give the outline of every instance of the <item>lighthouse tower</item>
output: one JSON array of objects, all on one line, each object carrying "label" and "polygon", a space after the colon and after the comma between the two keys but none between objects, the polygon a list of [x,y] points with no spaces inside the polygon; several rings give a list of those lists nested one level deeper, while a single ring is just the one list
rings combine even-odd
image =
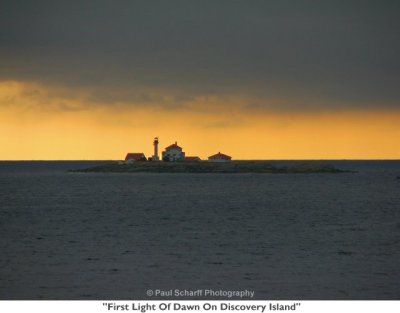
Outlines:
[{"label": "lighthouse tower", "polygon": [[158,142],[158,137],[155,137],[153,142],[154,148],[154,155],[152,156],[152,160],[155,161],[159,161],[158,152],[158,146],[159,140]]}]

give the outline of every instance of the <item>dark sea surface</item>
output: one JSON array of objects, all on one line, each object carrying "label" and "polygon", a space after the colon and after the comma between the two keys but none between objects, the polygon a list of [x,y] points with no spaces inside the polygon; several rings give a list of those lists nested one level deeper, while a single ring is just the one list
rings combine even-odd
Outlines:
[{"label": "dark sea surface", "polygon": [[[67,169],[79,169],[103,162],[0,162],[0,299],[152,299],[145,294],[148,289],[176,289],[253,290],[257,299],[400,299],[400,178],[400,161],[326,161],[340,168],[357,170],[357,173],[323,174],[236,174],[68,173]],[[281,165],[288,162],[280,161],[271,163]]]}]

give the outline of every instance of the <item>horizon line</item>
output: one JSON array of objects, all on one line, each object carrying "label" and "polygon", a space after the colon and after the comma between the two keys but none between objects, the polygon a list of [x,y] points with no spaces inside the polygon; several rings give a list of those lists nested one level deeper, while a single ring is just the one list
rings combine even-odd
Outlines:
[{"label": "horizon line", "polygon": [[[234,159],[230,161],[400,161],[400,158],[341,158],[317,158],[313,159],[311,158],[298,158],[300,159],[292,158],[285,158],[279,159],[276,158],[272,159]],[[65,161],[65,162],[92,161],[125,161],[122,159],[0,159],[0,162],[58,162]],[[159,161],[144,161],[147,162],[162,162],[161,160]],[[199,161],[207,161],[207,159],[202,159]]]}]

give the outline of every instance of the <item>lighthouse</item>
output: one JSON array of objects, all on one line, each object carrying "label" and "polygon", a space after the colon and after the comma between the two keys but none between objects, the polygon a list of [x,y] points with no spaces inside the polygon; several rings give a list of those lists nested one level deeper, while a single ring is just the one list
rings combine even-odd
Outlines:
[{"label": "lighthouse", "polygon": [[152,160],[155,161],[159,161],[158,152],[158,137],[155,137],[153,142],[154,148],[154,155],[152,156]]}]

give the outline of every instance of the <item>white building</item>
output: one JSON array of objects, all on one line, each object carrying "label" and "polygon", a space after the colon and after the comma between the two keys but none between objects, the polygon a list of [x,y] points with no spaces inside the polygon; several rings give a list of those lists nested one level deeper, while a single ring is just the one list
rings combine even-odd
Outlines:
[{"label": "white building", "polygon": [[158,142],[158,137],[155,137],[153,143],[154,149],[154,153],[152,157],[152,161],[159,161],[158,152],[158,146],[159,140]]},{"label": "white building", "polygon": [[184,161],[185,157],[185,153],[182,151],[182,147],[178,146],[176,141],[175,143],[165,148],[165,151],[162,152],[162,160],[165,161]]}]

